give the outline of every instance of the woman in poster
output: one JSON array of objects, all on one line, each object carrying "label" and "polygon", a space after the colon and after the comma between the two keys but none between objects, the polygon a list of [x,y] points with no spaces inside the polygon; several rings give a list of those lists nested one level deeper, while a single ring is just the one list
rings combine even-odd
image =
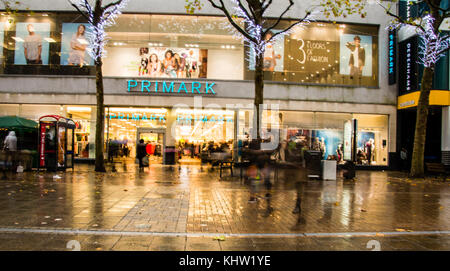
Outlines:
[{"label": "woman in poster", "polygon": [[[265,45],[264,60],[264,70],[267,71],[271,71],[273,72],[276,65],[276,59],[280,59],[282,55],[278,54],[277,56],[274,50],[272,42]],[[271,33],[270,31],[266,36],[266,41],[270,39],[273,35],[272,31]]]},{"label": "woman in poster", "polygon": [[169,51],[166,51],[164,60],[163,61],[164,72],[168,77],[175,78],[177,77],[176,68],[176,63],[174,58],[174,54],[172,50],[167,50]]},{"label": "woman in poster", "polygon": [[177,53],[175,53],[174,56],[174,58],[176,62],[178,68],[177,69],[177,77],[180,78],[186,78],[186,62],[185,58],[181,58],[179,54]]},{"label": "woman in poster", "polygon": [[77,33],[73,34],[72,38],[71,39],[70,44],[71,52],[70,50],[68,61],[69,65],[78,65],[82,66],[85,64],[84,57],[85,59],[85,54],[88,43],[85,37],[85,26],[82,24],[80,24],[77,29]]},{"label": "woman in poster", "polygon": [[148,67],[149,60],[148,55],[149,50],[150,49],[142,47],[144,48],[140,48],[140,55],[141,59],[139,69],[139,76],[143,76],[144,75],[149,74]]},{"label": "woman in poster", "polygon": [[150,56],[149,60],[149,64],[150,76],[153,77],[160,77],[161,73],[161,63],[158,58],[158,56],[154,53]]}]

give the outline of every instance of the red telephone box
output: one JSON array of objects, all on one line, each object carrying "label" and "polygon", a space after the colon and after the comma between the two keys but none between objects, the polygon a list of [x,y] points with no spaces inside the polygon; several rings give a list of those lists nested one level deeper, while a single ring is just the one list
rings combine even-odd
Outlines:
[{"label": "red telephone box", "polygon": [[76,124],[73,120],[56,115],[47,115],[41,117],[39,120],[39,161],[38,168],[44,168],[55,171],[58,170],[64,170],[67,168],[73,168],[74,152],[74,136]]}]

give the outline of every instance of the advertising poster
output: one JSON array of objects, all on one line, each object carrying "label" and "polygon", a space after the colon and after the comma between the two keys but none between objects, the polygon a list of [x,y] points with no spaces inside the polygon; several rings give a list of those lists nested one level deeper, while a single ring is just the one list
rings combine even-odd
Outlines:
[{"label": "advertising poster", "polygon": [[34,64],[41,65],[48,65],[49,53],[49,42],[51,42],[50,35],[50,23],[18,23],[16,24],[15,49],[15,55],[14,64],[19,65],[30,65]]},{"label": "advertising poster", "polygon": [[2,22],[0,22],[0,45],[2,45],[0,51],[0,58],[4,57],[3,56],[3,50],[4,34],[4,23]]},{"label": "advertising poster", "polygon": [[190,48],[175,48],[153,47],[142,47],[138,49],[139,62],[135,69],[138,71],[138,76],[172,78],[199,78],[201,71],[202,65],[200,56],[205,50]]},{"label": "advertising poster", "polygon": [[[272,44],[266,45],[264,56],[264,71],[271,71],[284,72],[284,52],[285,50],[284,45],[285,41],[284,37],[277,40]],[[249,55],[249,70],[255,70],[255,63],[254,50],[250,50]],[[278,31],[272,31],[272,33],[276,33]],[[270,36],[267,37],[270,38]]]},{"label": "advertising poster", "polygon": [[89,29],[88,24],[84,23],[63,23],[62,27],[61,52],[60,65],[75,65],[79,66],[90,65],[94,65],[94,60],[89,56],[88,52],[89,48],[88,49],[89,44],[87,38],[87,33]]},{"label": "advertising poster", "polygon": [[336,55],[336,42],[333,42],[325,40],[310,40],[306,38],[296,37],[295,39],[291,39],[289,43],[290,53],[291,59],[287,59],[292,70],[305,72],[309,74],[315,74],[317,71],[321,74],[331,73],[332,69],[335,65]]},{"label": "advertising poster", "polygon": [[347,34],[342,34],[340,37],[340,75],[349,75],[352,77],[368,76],[368,77],[372,76],[372,36],[359,35]]}]

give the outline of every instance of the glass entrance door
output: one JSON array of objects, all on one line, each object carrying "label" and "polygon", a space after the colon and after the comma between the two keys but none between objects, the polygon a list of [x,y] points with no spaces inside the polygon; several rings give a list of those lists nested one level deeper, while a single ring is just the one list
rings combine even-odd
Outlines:
[{"label": "glass entrance door", "polygon": [[165,129],[157,129],[138,127],[137,130],[137,135],[136,146],[142,138],[146,145],[146,149],[148,156],[149,154],[149,159],[150,163],[163,163],[164,159],[165,139]]}]

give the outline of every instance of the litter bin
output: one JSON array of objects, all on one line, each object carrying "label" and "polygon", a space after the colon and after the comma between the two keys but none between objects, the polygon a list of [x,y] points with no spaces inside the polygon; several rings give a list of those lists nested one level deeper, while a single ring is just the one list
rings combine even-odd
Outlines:
[{"label": "litter bin", "polygon": [[164,160],[164,164],[167,165],[174,165],[176,162],[175,155],[176,157],[176,148],[173,146],[166,146],[164,151],[165,153]]},{"label": "litter bin", "polygon": [[321,178],[321,173],[322,175],[321,168],[321,161],[322,155],[320,151],[316,151],[308,150],[309,151],[305,151],[305,157],[307,174],[308,178]]},{"label": "litter bin", "polygon": [[322,160],[322,179],[325,180],[336,180],[336,173],[337,161],[333,160]]},{"label": "litter bin", "polygon": [[342,166],[343,172],[343,177],[348,180],[349,179],[353,179],[355,176],[355,164],[351,161],[346,161],[344,165]]}]

